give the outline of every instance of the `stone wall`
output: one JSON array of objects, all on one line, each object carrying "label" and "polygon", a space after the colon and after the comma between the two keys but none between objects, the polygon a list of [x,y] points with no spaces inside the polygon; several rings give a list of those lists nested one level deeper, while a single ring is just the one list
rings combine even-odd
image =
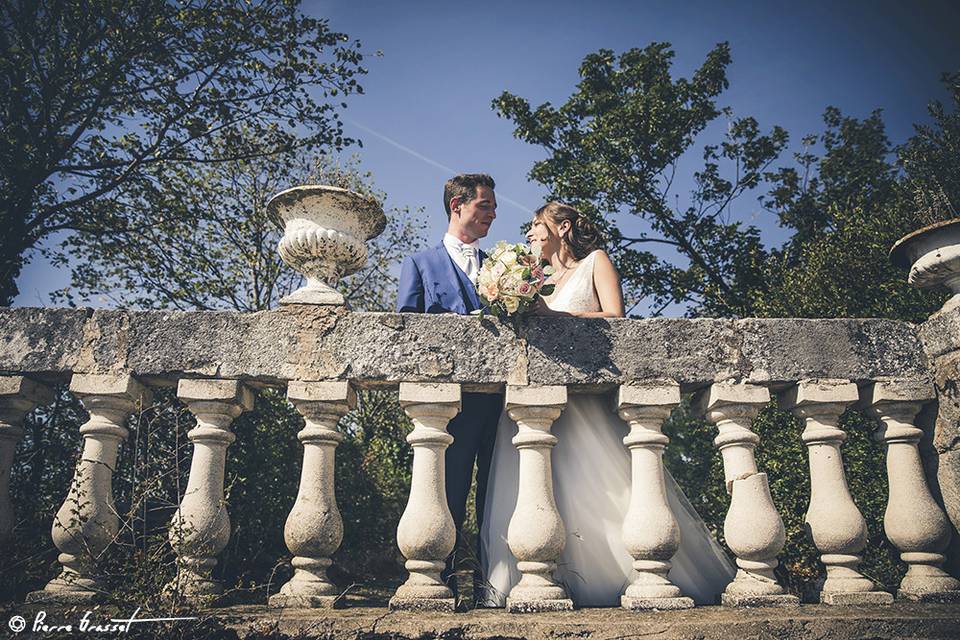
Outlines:
[{"label": "stone wall", "polygon": [[129,373],[154,384],[180,377],[212,377],[254,380],[259,384],[283,384],[288,380],[350,379],[361,385],[395,385],[403,381],[456,382],[469,388],[502,387],[505,383],[605,388],[642,379],[673,378],[687,391],[729,378],[777,387],[806,378],[836,378],[859,381],[887,378],[927,379],[927,363],[914,324],[887,320],[713,319],[604,319],[530,318],[518,327],[489,317],[380,313],[354,313],[331,307],[292,305],[279,310],[255,313],[12,308],[0,309],[0,372],[55,378],[71,373]]},{"label": "stone wall", "polygon": [[928,460],[936,480],[930,484],[939,490],[943,503],[954,529],[952,545],[947,555],[949,560],[948,568],[954,576],[960,576],[960,388],[960,308],[936,315],[920,326],[919,334],[924,346],[928,360],[933,371],[939,406],[932,440],[933,450]]}]

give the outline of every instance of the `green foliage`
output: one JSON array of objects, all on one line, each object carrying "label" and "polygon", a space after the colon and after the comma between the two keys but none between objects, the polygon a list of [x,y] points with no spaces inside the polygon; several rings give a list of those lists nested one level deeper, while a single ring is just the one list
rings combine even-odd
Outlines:
[{"label": "green foliage", "polygon": [[[295,0],[189,0],[184,2],[104,0],[17,0],[0,4],[0,113],[4,113],[0,149],[0,223],[6,232],[0,239],[0,304],[9,304],[17,292],[15,281],[28,251],[49,234],[64,229],[102,233],[126,222],[129,210],[113,207],[115,191],[129,184],[149,190],[156,175],[185,163],[243,160],[305,149],[341,148],[354,142],[344,137],[337,111],[346,95],[363,92],[356,78],[365,73],[358,42],[330,29],[326,20],[304,16]],[[208,148],[213,135],[230,150],[219,157]]]},{"label": "green foliage", "polygon": [[[546,103],[532,110],[526,99],[505,92],[492,103],[496,112],[516,124],[515,137],[545,148],[550,156],[534,164],[529,177],[549,189],[549,197],[574,204],[603,229],[609,240],[607,248],[621,276],[628,310],[648,297],[660,311],[672,303],[698,304],[720,298],[728,309],[739,310],[747,304],[731,286],[742,270],[752,264],[738,258],[760,251],[759,230],[729,221],[730,203],[759,184],[765,170],[787,144],[788,134],[778,126],[765,135],[754,118],[734,118],[730,110],[717,106],[716,99],[728,85],[726,71],[731,59],[727,43],[717,45],[690,79],[673,79],[669,73],[674,54],[667,43],[654,43],[643,49],[631,49],[618,57],[608,49],[586,56],[579,70],[581,79],[568,101],[558,108]],[[727,133],[720,143],[703,147],[703,169],[695,174],[695,189],[686,207],[675,204],[671,190],[680,159],[691,150],[699,134],[721,116],[728,121]],[[645,231],[632,237],[622,234],[615,220],[627,214],[642,219]],[[685,263],[664,257],[663,252],[679,254]],[[646,250],[646,246],[659,246],[661,251]]]},{"label": "green foliage", "polygon": [[916,134],[900,151],[900,161],[915,190],[916,202],[923,223],[931,224],[960,216],[960,72],[944,74],[942,79],[950,91],[954,111],[948,111],[940,101],[932,101],[927,108],[934,124],[915,125]]},{"label": "green foliage", "polygon": [[[909,286],[902,268],[894,267],[886,256],[897,239],[924,225],[924,213],[916,208],[910,190],[919,188],[922,180],[919,175],[911,178],[900,173],[879,110],[863,121],[843,116],[836,108],[828,108],[824,115],[825,131],[819,136],[805,137],[806,151],[794,155],[797,165],[766,174],[773,185],[765,202],[785,226],[796,230],[785,246],[766,252],[759,280],[739,280],[735,287],[745,289],[749,315],[764,317],[882,317],[921,322],[943,303],[943,293],[921,291]],[[927,133],[913,137],[897,151],[900,157],[917,154],[916,147]],[[809,147],[819,142],[823,148],[822,156],[811,153]]]}]

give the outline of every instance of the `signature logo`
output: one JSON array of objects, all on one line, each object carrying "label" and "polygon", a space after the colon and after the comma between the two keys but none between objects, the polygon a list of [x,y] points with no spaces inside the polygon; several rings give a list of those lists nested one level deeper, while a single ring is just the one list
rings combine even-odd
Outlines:
[{"label": "signature logo", "polygon": [[[30,626],[30,631],[34,633],[48,633],[75,632],[97,634],[127,634],[134,624],[170,621],[185,621],[196,620],[196,617],[173,617],[139,618],[141,607],[137,607],[129,618],[111,618],[107,620],[97,621],[93,619],[93,611],[87,610],[78,622],[54,623],[47,620],[47,612],[42,610],[37,612]],[[26,630],[28,622],[23,616],[15,615],[8,620],[8,627],[13,633],[18,634]]]}]

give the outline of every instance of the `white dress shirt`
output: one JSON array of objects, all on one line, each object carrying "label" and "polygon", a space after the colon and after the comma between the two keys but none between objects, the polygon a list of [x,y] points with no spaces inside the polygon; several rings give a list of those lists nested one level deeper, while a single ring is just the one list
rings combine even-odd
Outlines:
[{"label": "white dress shirt", "polygon": [[475,240],[473,243],[464,243],[457,238],[448,233],[446,233],[443,239],[443,243],[448,253],[454,261],[463,271],[474,285],[476,283],[479,270],[479,242]]}]

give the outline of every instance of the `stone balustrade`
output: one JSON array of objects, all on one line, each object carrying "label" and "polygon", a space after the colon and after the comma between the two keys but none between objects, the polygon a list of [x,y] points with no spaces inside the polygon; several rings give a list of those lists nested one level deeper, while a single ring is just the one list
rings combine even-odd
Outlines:
[{"label": "stone balustrade", "polygon": [[[662,456],[669,443],[661,425],[686,392],[695,394],[692,406],[717,428],[714,443],[723,459],[725,488],[732,495],[724,531],[739,570],[721,598],[725,606],[797,606],[773,574],[784,542],[784,526],[754,452],[765,445],[751,426],[760,409],[775,401],[805,422],[795,436],[806,445],[812,490],[806,520],[827,572],[820,599],[826,604],[885,603],[893,599],[857,570],[866,542],[864,520],[846,486],[839,415],[855,404],[878,418],[878,456],[886,454],[890,493],[884,529],[909,567],[897,594],[904,599],[960,601],[960,585],[943,569],[952,525],[929,487],[917,445],[925,427],[916,416],[948,386],[930,366],[930,344],[940,349],[940,333],[922,339],[927,328],[887,320],[739,320],[530,318],[517,327],[488,318],[352,312],[333,306],[290,305],[276,311],[256,313],[0,309],[0,536],[9,532],[14,512],[8,496],[10,465],[25,413],[49,400],[49,385],[67,382],[92,416],[81,429],[85,446],[70,490],[52,528],[63,571],[30,599],[95,599],[99,589],[86,570],[117,532],[110,485],[126,417],[149,401],[151,386],[173,386],[198,423],[188,434],[193,447],[188,483],[170,527],[170,542],[177,557],[178,577],[167,589],[201,604],[216,604],[222,588],[210,575],[231,534],[223,484],[226,449],[235,439],[230,422],[252,407],[256,387],[281,387],[306,421],[298,435],[304,455],[299,491],[283,530],[296,573],[269,601],[277,607],[331,607],[342,603],[326,572],[345,534],[334,491],[334,455],[341,439],[337,421],[353,407],[357,388],[395,388],[415,427],[408,437],[414,453],[410,496],[396,536],[409,576],[389,604],[396,609],[453,610],[455,599],[439,575],[456,538],[443,487],[444,451],[454,438],[445,430],[466,391],[505,391],[505,409],[519,427],[513,442],[520,453],[519,499],[506,536],[523,578],[509,594],[507,610],[519,612],[571,609],[574,604],[552,573],[564,543],[564,524],[554,500],[550,453],[558,438],[550,430],[572,393],[604,394],[631,430],[623,443],[630,452],[633,470],[630,507],[622,527],[624,549],[634,558],[635,578],[624,589],[622,607],[630,610],[687,608],[694,604],[666,577],[681,535],[665,495]],[[940,486],[944,496],[957,488]]]}]

